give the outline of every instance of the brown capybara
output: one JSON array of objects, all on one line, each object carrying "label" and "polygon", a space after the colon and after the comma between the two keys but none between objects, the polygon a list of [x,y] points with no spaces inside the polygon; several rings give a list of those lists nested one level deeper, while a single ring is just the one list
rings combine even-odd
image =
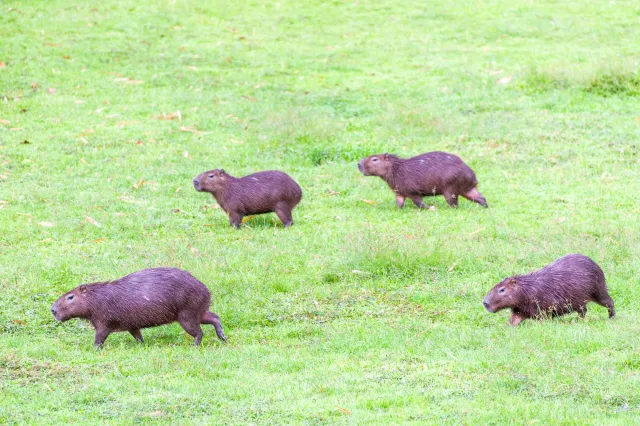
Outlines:
[{"label": "brown capybara", "polygon": [[300,187],[290,176],[283,172],[274,170],[258,172],[239,178],[233,177],[221,169],[216,169],[199,174],[193,181],[194,188],[198,191],[211,193],[221,207],[229,216],[230,224],[238,229],[241,225],[244,216],[275,212],[286,228],[293,224],[292,211],[300,201],[302,197],[302,191]]},{"label": "brown capybara", "polygon": [[396,203],[399,208],[403,208],[406,198],[410,198],[418,208],[430,208],[423,201],[423,197],[443,195],[449,206],[458,207],[458,197],[461,196],[477,203],[484,207],[488,207],[486,200],[477,189],[478,182],[472,169],[463,162],[458,156],[443,152],[431,152],[405,159],[389,154],[380,154],[367,157],[359,161],[358,168],[365,176],[380,176],[396,194]]},{"label": "brown capybara", "polygon": [[487,311],[494,313],[503,309],[510,308],[512,312],[509,322],[512,326],[516,326],[526,319],[531,318],[540,319],[562,315],[572,312],[577,312],[580,317],[584,317],[587,311],[586,304],[591,301],[608,308],[610,319],[615,316],[614,303],[608,292],[603,271],[593,260],[586,256],[578,254],[569,254],[534,272],[524,275],[518,275],[507,278],[492,288],[485,298],[483,304]]},{"label": "brown capybara", "polygon": [[143,341],[141,329],[167,324],[178,321],[185,330],[195,338],[194,345],[200,345],[203,334],[200,324],[208,324],[213,325],[219,338],[226,341],[218,315],[209,311],[210,303],[210,293],[206,286],[186,271],[174,268],[151,268],[136,272],[114,281],[81,285],[63,295],[52,305],[51,312],[56,320],[63,322],[73,318],[88,319],[96,331],[94,344],[97,348],[102,345],[110,333],[127,331],[139,342]]}]

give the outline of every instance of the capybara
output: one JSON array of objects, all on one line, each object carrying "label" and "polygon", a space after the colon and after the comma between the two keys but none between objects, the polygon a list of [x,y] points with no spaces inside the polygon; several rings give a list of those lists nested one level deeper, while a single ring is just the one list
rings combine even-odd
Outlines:
[{"label": "capybara", "polygon": [[293,225],[292,211],[300,201],[302,197],[302,191],[299,185],[288,175],[280,171],[271,170],[259,172],[239,178],[231,176],[222,169],[215,169],[200,174],[192,180],[194,187],[198,192],[210,192],[221,207],[229,216],[230,224],[238,229],[241,225],[244,216],[274,212],[282,222],[285,228]]},{"label": "capybara", "polygon": [[380,176],[396,194],[396,203],[399,208],[403,208],[406,198],[410,198],[418,208],[430,208],[423,201],[423,197],[443,195],[449,206],[458,207],[458,197],[461,196],[477,203],[484,207],[488,207],[486,200],[477,188],[478,181],[473,170],[456,155],[443,152],[431,152],[405,159],[389,154],[382,154],[372,155],[359,161],[358,168],[365,176]]},{"label": "capybara", "polygon": [[185,331],[195,338],[194,345],[200,345],[203,334],[200,324],[213,324],[219,339],[226,341],[218,315],[209,311],[210,303],[210,293],[206,286],[188,272],[174,268],[151,268],[136,272],[114,281],[81,285],[59,297],[50,309],[56,320],[63,322],[73,318],[88,319],[96,331],[94,344],[97,348],[102,345],[110,333],[127,331],[139,342],[143,341],[141,329],[167,324],[178,321]]},{"label": "capybara", "polygon": [[583,318],[587,312],[586,304],[592,301],[608,308],[610,319],[615,316],[614,303],[608,292],[603,271],[593,260],[586,256],[578,254],[570,254],[560,258],[541,269],[525,275],[518,275],[507,278],[492,288],[485,298],[483,304],[487,311],[494,313],[503,309],[510,308],[512,313],[509,322],[512,326],[517,326],[524,320],[530,318],[540,319],[562,315],[572,312],[577,312]]}]

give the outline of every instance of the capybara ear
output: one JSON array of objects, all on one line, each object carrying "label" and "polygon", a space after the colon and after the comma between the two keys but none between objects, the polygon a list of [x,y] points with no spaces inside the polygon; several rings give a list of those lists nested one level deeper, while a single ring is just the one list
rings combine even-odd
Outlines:
[{"label": "capybara ear", "polygon": [[78,289],[79,291],[79,292],[83,294],[87,292],[87,290],[88,290],[86,285],[81,285],[81,287],[80,285]]},{"label": "capybara ear", "polygon": [[383,157],[385,161],[389,161],[389,154],[387,153],[385,153]]},{"label": "capybara ear", "polygon": [[516,278],[512,277],[507,281],[507,285],[512,286],[517,286],[518,283],[517,282]]}]

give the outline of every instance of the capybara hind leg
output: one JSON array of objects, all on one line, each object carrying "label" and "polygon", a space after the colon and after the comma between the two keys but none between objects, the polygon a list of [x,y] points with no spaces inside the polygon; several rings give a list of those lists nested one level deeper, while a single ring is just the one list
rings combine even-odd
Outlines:
[{"label": "capybara hind leg", "polygon": [[488,207],[486,200],[482,194],[474,187],[474,188],[467,192],[461,195],[464,197],[469,200],[477,203],[481,205],[486,208]]},{"label": "capybara hind leg", "polygon": [[179,317],[179,323],[187,333],[194,337],[194,345],[199,346],[202,339],[203,333],[201,328],[199,322],[195,321],[191,318],[185,319]]},{"label": "capybara hind leg", "polygon": [[428,209],[431,207],[425,203],[424,202],[422,197],[418,196],[411,196],[410,198],[417,207],[423,209]]},{"label": "capybara hind leg", "polygon": [[96,327],[96,332],[94,342],[94,347],[99,348],[97,347],[101,347],[111,332],[112,331],[107,328],[103,327]]},{"label": "capybara hind leg", "polygon": [[405,203],[405,196],[398,194],[396,194],[396,203],[398,208],[403,208]]},{"label": "capybara hind leg", "polygon": [[219,316],[214,313],[209,311],[204,314],[201,321],[201,324],[208,324],[213,325],[216,331],[217,336],[222,340],[226,342],[227,340],[222,328]]},{"label": "capybara hind leg", "polygon": [[132,329],[134,330],[129,330],[129,333],[139,342],[143,342],[143,338],[140,330],[138,329]]},{"label": "capybara hind leg", "polygon": [[513,327],[518,326],[525,318],[521,315],[516,313],[512,313],[509,319],[509,324]]},{"label": "capybara hind leg", "polygon": [[285,228],[290,227],[293,223],[291,207],[287,204],[279,203],[281,204],[276,205],[275,212],[276,214],[283,224]]},{"label": "capybara hind leg", "polygon": [[451,192],[444,192],[443,195],[444,196],[446,201],[450,207],[458,207],[458,195]]},{"label": "capybara hind leg", "polygon": [[237,229],[239,229],[241,226],[244,215],[234,212],[229,214],[229,220],[231,225]]},{"label": "capybara hind leg", "polygon": [[582,305],[584,306],[578,306],[576,310],[580,318],[584,318],[587,313],[587,309],[586,305]]}]

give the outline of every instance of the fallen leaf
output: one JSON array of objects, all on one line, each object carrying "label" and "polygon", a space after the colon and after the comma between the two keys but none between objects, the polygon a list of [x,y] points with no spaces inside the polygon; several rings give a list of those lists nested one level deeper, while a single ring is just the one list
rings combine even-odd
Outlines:
[{"label": "fallen leaf", "polygon": [[559,224],[565,222],[566,218],[564,217],[559,217],[553,220],[554,225],[555,224]]},{"label": "fallen leaf", "polygon": [[93,240],[94,243],[98,243],[106,241],[106,238],[100,238]]},{"label": "fallen leaf", "polygon": [[6,65],[4,62],[0,61],[0,68],[4,68]]},{"label": "fallen leaf", "polygon": [[0,124],[2,124],[6,125],[10,124],[10,121],[6,120],[0,120]]},{"label": "fallen leaf", "polygon": [[205,212],[209,209],[213,209],[213,210],[221,208],[216,204],[206,204],[202,207],[202,211]]},{"label": "fallen leaf", "polygon": [[19,131],[23,129],[21,128],[11,128],[8,130],[13,131]]},{"label": "fallen leaf", "polygon": [[158,116],[154,116],[153,118],[161,120],[173,120],[177,118],[178,118],[179,121],[182,121],[182,117],[180,111],[176,111],[175,113],[165,114],[167,113],[162,113],[162,114]]},{"label": "fallen leaf", "polygon": [[242,95],[241,97],[250,101],[251,102],[257,102],[257,98],[252,97],[250,96]]},{"label": "fallen leaf", "polygon": [[0,180],[4,180],[8,179],[8,175],[0,175]]},{"label": "fallen leaf", "polygon": [[51,94],[56,93],[57,89],[56,91],[56,88],[51,88],[47,89],[47,92]]},{"label": "fallen leaf", "polygon": [[0,208],[2,208],[9,204],[8,201],[4,200],[0,200]]},{"label": "fallen leaf", "polygon": [[448,272],[452,272],[457,264],[455,263],[453,264],[448,268]]},{"label": "fallen leaf", "polygon": [[85,215],[85,219],[91,224],[99,228],[102,226],[96,221],[96,220],[89,216]]},{"label": "fallen leaf", "polygon": [[329,193],[328,193],[323,196],[332,196],[340,194],[340,192],[332,190],[330,190]]},{"label": "fallen leaf", "polygon": [[67,55],[63,55],[63,57],[62,55],[63,59],[69,60],[73,58],[72,57]]},{"label": "fallen leaf", "polygon": [[54,47],[58,45],[57,44],[52,42],[44,42],[45,45]]},{"label": "fallen leaf", "polygon": [[31,83],[31,86],[33,90],[37,90],[38,88],[38,87],[37,83],[33,82],[35,83]]},{"label": "fallen leaf", "polygon": [[249,215],[251,216],[246,216],[242,219],[242,223],[244,223],[252,219],[255,216],[253,216]]},{"label": "fallen leaf", "polygon": [[512,81],[512,77],[510,76],[506,77],[504,77],[498,80],[497,83],[498,84],[504,85],[508,84]]},{"label": "fallen leaf", "polygon": [[86,160],[84,159],[86,158],[82,158],[81,157],[80,162],[86,165],[87,164],[88,164]]},{"label": "fallen leaf", "polygon": [[178,187],[175,191],[175,193],[177,193],[181,191],[182,187]]},{"label": "fallen leaf", "polygon": [[21,325],[27,325],[27,322],[26,322],[22,320],[12,320],[13,323]]},{"label": "fallen leaf", "polygon": [[174,213],[180,213],[183,211],[177,208],[176,208],[171,210],[173,214]]},{"label": "fallen leaf", "polygon": [[143,141],[142,140],[138,140],[136,143],[136,145],[143,145]]},{"label": "fallen leaf", "polygon": [[196,256],[200,255],[199,254],[198,250],[192,246],[190,245],[188,245],[189,248],[192,253]]},{"label": "fallen leaf", "polygon": [[138,189],[144,185],[145,181],[144,179],[141,179],[138,183],[134,184],[133,187],[134,189]]},{"label": "fallen leaf", "polygon": [[188,69],[195,71],[196,71],[199,69],[195,66],[187,66]]},{"label": "fallen leaf", "polygon": [[481,228],[468,234],[469,235],[474,235],[481,232],[482,231],[486,229],[486,227],[482,227],[484,228]]},{"label": "fallen leaf", "polygon": [[190,127],[185,127],[183,126],[179,128],[180,131],[185,132],[189,132],[195,134],[201,134],[205,132],[200,131]]},{"label": "fallen leaf", "polygon": [[43,221],[38,223],[40,226],[47,227],[54,227],[55,225],[54,223],[50,222]]},{"label": "fallen leaf", "polygon": [[232,63],[232,62],[231,58],[227,57],[226,60],[227,62]]},{"label": "fallen leaf", "polygon": [[371,205],[376,205],[376,202],[371,200],[364,199],[360,199],[360,201],[364,202]]},{"label": "fallen leaf", "polygon": [[342,407],[337,406],[336,408],[343,413],[348,415],[352,415],[352,413],[348,410]]},{"label": "fallen leaf", "polygon": [[80,139],[83,144],[87,145],[89,144],[88,140],[83,137],[78,138]]}]

